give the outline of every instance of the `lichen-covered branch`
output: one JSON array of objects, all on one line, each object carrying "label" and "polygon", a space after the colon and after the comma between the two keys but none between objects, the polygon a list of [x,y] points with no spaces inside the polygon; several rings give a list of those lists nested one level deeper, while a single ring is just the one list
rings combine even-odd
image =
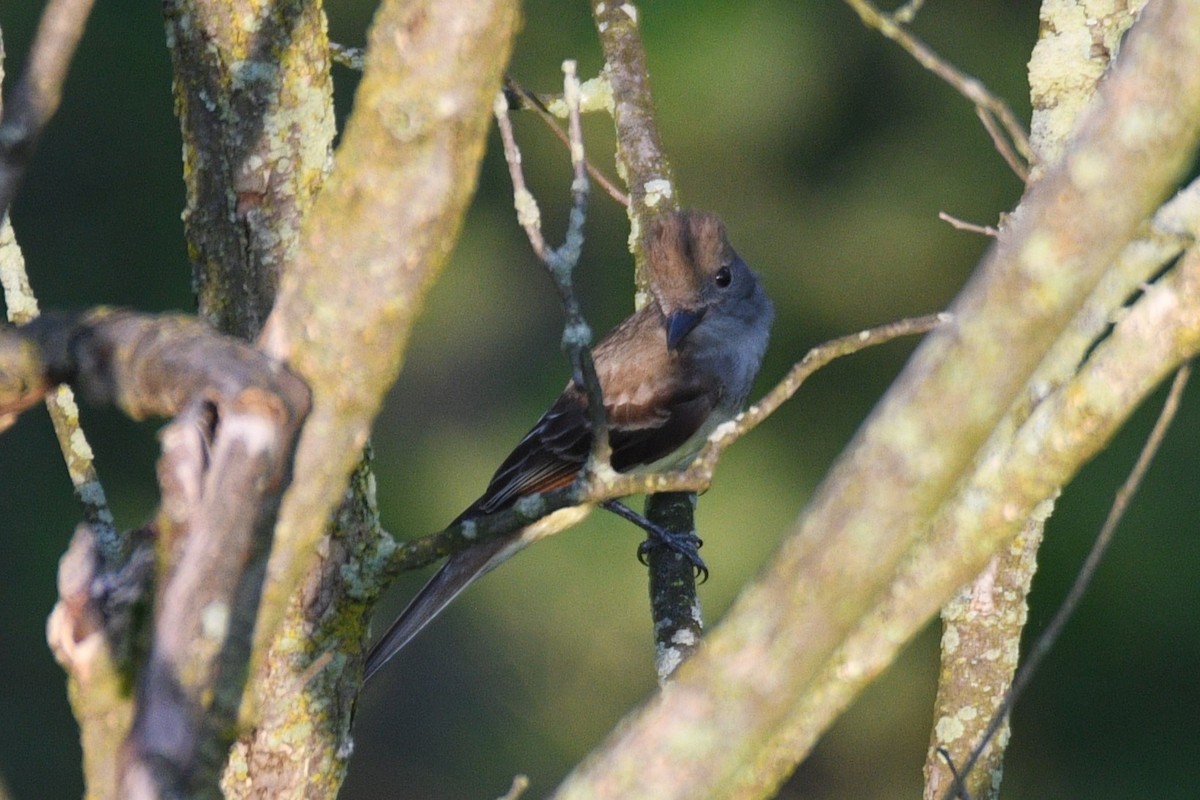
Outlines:
[{"label": "lichen-covered branch", "polygon": [[1030,98],[1033,111],[1030,128],[1031,146],[1036,156],[1031,178],[1036,181],[1048,165],[1057,163],[1081,115],[1092,101],[1096,86],[1117,55],[1123,37],[1141,13],[1146,0],[1133,0],[1108,6],[1077,0],[1068,2],[1043,2],[1040,6],[1038,39],[1033,48],[1029,62]]},{"label": "lichen-covered branch", "polygon": [[[744,592],[723,622],[665,690],[617,731],[601,753],[577,770],[560,791],[559,797],[655,797],[760,796],[787,775],[801,756],[792,735],[821,693],[833,690],[819,678],[886,591],[914,545],[954,497],[957,481],[1111,262],[1179,177],[1200,136],[1200,14],[1194,3],[1166,1],[1148,8],[1063,162],[1032,187],[953,308],[954,322],[929,336],[820,488],[764,580]],[[978,537],[955,558],[938,549],[950,585],[926,594],[921,623],[961,584],[977,575],[999,542],[1011,537],[1031,510],[1098,449],[1170,363],[1159,344],[1154,352],[1123,353],[1131,361],[1123,373],[1107,374],[1104,386],[1083,372],[1059,418],[1049,421],[1061,449],[1047,468],[1045,450],[1038,454],[1043,477],[1031,488],[1024,474],[995,475],[992,486],[1010,502],[996,504],[1001,517],[954,526]],[[916,627],[881,630],[881,650],[900,645]],[[1189,335],[1162,336],[1168,326],[1156,328],[1178,362]],[[1186,330],[1187,294],[1180,296],[1175,330]],[[1166,290],[1148,303],[1148,312],[1162,311]],[[1128,372],[1153,360],[1136,380]],[[1050,413],[1044,401],[1033,414]]]},{"label": "lichen-covered branch", "polygon": [[845,0],[866,25],[899,45],[923,67],[947,83],[975,105],[977,114],[1001,156],[1019,178],[1024,181],[1029,177],[1029,162],[1033,155],[1028,136],[1020,121],[1005,102],[988,90],[983,83],[947,62],[906,28],[906,22],[916,13],[912,7],[905,6],[890,14],[882,11],[869,0]]},{"label": "lichen-covered branch", "polygon": [[[453,525],[438,533],[412,540],[399,545],[391,555],[385,571],[388,576],[423,567],[451,554],[489,539],[509,534],[559,509],[580,504],[594,504],[640,494],[701,492],[709,488],[723,451],[763,422],[797,392],[808,377],[834,360],[904,336],[925,333],[948,321],[949,316],[940,314],[890,323],[836,339],[813,348],[761,399],[733,420],[714,431],[691,463],[673,471],[636,474],[592,471],[585,475],[585,480],[570,487],[528,497],[509,508]],[[671,573],[660,576],[662,582],[671,581]],[[683,607],[677,598],[669,601],[677,608]],[[681,631],[691,627],[683,624]]]},{"label": "lichen-covered branch", "polygon": [[[995,619],[993,631],[981,615],[964,616],[957,628],[960,636],[951,636],[952,615],[943,610],[948,632],[943,636],[943,679],[936,708],[933,748],[952,761],[956,751],[963,757],[956,767],[960,780],[972,797],[998,798],[1009,714],[1072,617],[1114,537],[1115,531],[1164,439],[1178,409],[1191,369],[1186,362],[1177,372],[1157,420],[1131,472],[1118,491],[1108,515],[1071,588],[1048,625],[1036,639],[1025,662],[1013,676],[1019,639],[1025,616],[1024,594],[1028,592],[1028,579],[1014,586],[1020,591],[1020,604],[1007,597],[1003,586],[994,586],[994,611],[1013,619]],[[1032,569],[1037,542],[1022,542],[1020,535],[1001,558],[1020,558],[1013,578]],[[943,775],[927,768],[926,798],[953,798],[961,792],[959,785],[942,790]],[[1040,539],[1041,515],[1035,515],[1025,529],[1035,528]],[[952,661],[964,659],[963,669],[955,670]],[[956,653],[947,654],[948,643]],[[987,578],[987,570],[977,584]],[[1195,258],[1189,268],[1196,269]]]},{"label": "lichen-covered branch", "polygon": [[[1037,564],[1037,554],[1043,534],[1044,516],[1032,515],[1020,533],[995,555],[980,575],[942,608],[941,668],[934,708],[930,750],[934,754],[926,758],[924,800],[939,800],[954,783],[950,767],[938,753],[946,753],[953,759],[960,748],[948,749],[955,742],[976,742],[1008,690],[1017,666],[1020,639],[1027,617],[1026,599]],[[976,770],[968,773],[962,761],[953,762],[971,797],[992,798],[998,795],[1008,728],[999,733]]]},{"label": "lichen-covered branch", "polygon": [[401,365],[408,334],[426,292],[450,252],[475,185],[494,94],[499,89],[517,22],[517,4],[498,0],[453,3],[388,1],[380,5],[369,33],[364,73],[329,176],[303,225],[295,258],[282,276],[278,299],[259,342],[310,381],[314,403],[299,444],[293,487],[284,499],[256,636],[255,659],[270,675],[256,685],[257,706],[264,711],[237,747],[224,785],[231,796],[250,797],[269,793],[333,795],[341,782],[350,753],[349,727],[366,637],[366,614],[380,586],[380,569],[394,545],[369,517],[374,492],[370,476],[354,473],[361,502],[339,511],[347,527],[327,536],[329,518],[345,495],[347,479],[360,459],[374,418]]},{"label": "lichen-covered branch", "polygon": [[[1052,509],[1056,492],[1041,504],[1018,536],[997,554],[982,577],[962,592],[986,592],[991,604],[953,600],[943,609],[942,663],[930,745],[925,764],[925,797],[934,799],[961,788],[954,783],[962,780],[971,796],[993,799],[999,795],[1008,727],[981,752],[981,735],[1006,701],[1016,669],[1028,595],[1045,520]],[[1083,13],[1062,15],[1063,6],[1044,4],[1041,34],[1029,66],[1035,112],[1032,146],[1041,154],[1032,178],[1039,180],[1048,164],[1058,160],[1086,102],[1094,96],[1101,73],[1090,67],[1106,68],[1124,32],[1135,18],[1133,10],[1090,22]],[[1121,308],[1140,286],[1176,257],[1188,239],[1178,215],[1164,206],[1156,215],[1149,235],[1126,246],[1028,381],[1032,391],[1017,399],[990,439],[996,443],[1006,443],[1046,393],[1072,379],[1087,351],[1118,317]],[[1064,65],[1046,56],[1056,48],[1058,57],[1075,66],[1069,93],[1052,79]],[[1079,36],[1094,41],[1096,48],[1062,47],[1064,41],[1078,41]],[[1177,208],[1187,203],[1187,193],[1181,193],[1168,205]],[[1048,114],[1058,122],[1054,125],[1044,124]],[[1192,215],[1191,226],[1200,223],[1200,215]],[[1087,65],[1076,63],[1081,57],[1092,60]],[[976,758],[981,758],[978,770],[972,770]],[[974,743],[975,753],[963,752]],[[988,583],[989,573],[1000,580]]]},{"label": "lichen-covered branch", "polygon": [[[95,689],[95,671],[132,673],[136,684],[130,729],[118,760],[119,734],[88,758],[100,771],[94,791],[133,798],[215,795],[245,683],[253,627],[279,501],[290,480],[293,446],[310,401],[306,385],[283,365],[245,343],[223,337],[196,319],[178,316],[148,316],[101,309],[78,316],[42,316],[19,328],[0,330],[0,415],[17,412],[58,383],[73,382],[91,402],[112,402],[132,417],[176,416],[163,434],[164,454],[158,469],[163,502],[152,532],[157,558],[143,564],[142,575],[152,574],[156,590],[146,664],[111,664],[112,654],[129,652],[125,639],[139,636],[137,623],[111,614],[115,594],[129,587],[143,603],[149,580],[120,581],[89,556],[88,535],[78,536],[60,576],[61,602],[52,619],[51,637],[61,661],[80,683]],[[102,709],[94,696],[87,703],[96,715],[129,720],[129,700],[121,682],[106,678]],[[113,765],[119,764],[119,790],[113,786]],[[98,744],[85,729],[85,740]]]},{"label": "lichen-covered branch", "polygon": [[174,88],[184,147],[184,175],[187,192],[184,220],[200,313],[217,329],[248,339],[257,335],[273,304],[281,270],[296,256],[301,224],[328,170],[334,127],[328,39],[322,4],[306,0],[263,3],[256,0],[169,0],[162,5],[175,77]]},{"label": "lichen-covered branch", "polygon": [[629,188],[630,248],[637,262],[638,308],[646,302],[646,281],[641,250],[642,231],[647,230],[649,221],[660,213],[678,208],[678,195],[670,165],[662,145],[656,122],[645,52],[638,25],[638,6],[631,2],[620,3],[592,0],[593,16],[605,59],[604,70],[612,96],[612,110],[617,136],[617,165],[619,174]]}]

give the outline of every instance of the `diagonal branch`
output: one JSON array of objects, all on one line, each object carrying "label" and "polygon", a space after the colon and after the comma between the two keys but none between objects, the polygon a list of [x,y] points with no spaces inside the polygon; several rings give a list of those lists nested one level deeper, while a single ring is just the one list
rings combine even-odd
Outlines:
[{"label": "diagonal branch", "polygon": [[[158,466],[163,503],[155,524],[158,569],[149,658],[137,677],[133,720],[122,758],[121,797],[142,798],[216,794],[219,772],[226,758],[247,673],[255,617],[280,498],[290,482],[293,448],[310,401],[306,385],[283,365],[248,345],[215,333],[197,319],[178,316],[153,317],[101,309],[79,316],[44,316],[18,328],[0,331],[0,386],[18,391],[0,394],[0,414],[16,412],[60,382],[74,382],[92,402],[113,402],[132,417],[178,416],[163,433],[163,456]],[[84,602],[63,596],[75,615],[105,616],[97,601],[87,602],[87,587],[104,581],[87,579],[70,582],[85,589]],[[86,630],[94,626],[56,614],[59,631]],[[66,664],[80,680],[87,681],[89,662]],[[114,695],[109,713],[119,713],[128,698]]]},{"label": "diagonal branch", "polygon": [[[832,692],[824,672],[885,593],[913,547],[955,495],[956,485],[995,426],[1024,390],[1039,361],[1073,317],[1103,273],[1180,176],[1200,137],[1200,22],[1194,3],[1164,1],[1147,7],[1065,159],[1030,188],[1013,218],[951,309],[955,322],[928,336],[815,495],[780,554],[759,583],[746,591],[670,686],[617,730],[602,752],[581,766],[557,796],[762,796],[791,771],[803,751],[794,748],[793,728],[820,695]],[[1053,461],[1056,480],[1065,480],[1103,443],[1163,370],[1162,344],[1152,353],[1128,354],[1135,361],[1158,358],[1145,379],[1115,380],[1128,391],[1114,398],[1113,383],[1084,382],[1074,387],[1069,399],[1088,398],[1087,417],[1063,417],[1051,430],[1076,432]],[[938,562],[949,575],[949,588],[925,595],[919,625],[961,584],[980,572],[1000,537],[1009,539],[1045,494],[1041,483],[1030,498],[1021,477],[996,484],[1010,493],[991,529],[973,527],[981,551]],[[1167,338],[1173,356],[1189,350],[1190,320],[1183,305],[1175,322],[1180,336]],[[892,653],[915,629],[906,625],[879,630],[878,648]],[[1167,310],[1165,293],[1149,304],[1146,311]],[[1128,119],[1154,117],[1154,126],[1129,126]]]},{"label": "diagonal branch", "polygon": [[[972,720],[977,724],[986,722],[978,736],[974,736],[972,729],[962,730],[958,737],[972,746],[969,756],[963,761],[959,770],[962,782],[969,788],[975,787],[974,795],[982,797],[982,792],[999,786],[1000,761],[989,745],[1005,729],[1013,706],[1028,687],[1040,664],[1053,648],[1067,623],[1075,612],[1111,543],[1117,528],[1159,449],[1179,408],[1184,390],[1191,374],[1190,364],[1184,364],[1177,372],[1154,426],[1129,474],[1116,494],[1108,515],[1070,590],[1044,631],[1039,635],[1026,660],[1016,674],[990,718],[978,717]],[[995,646],[995,642],[983,642],[983,648],[972,648],[971,653],[982,654]],[[990,701],[995,701],[995,691],[1005,683],[992,683]],[[974,769],[983,764],[978,778],[972,779]],[[982,702],[976,708],[990,708],[993,702]],[[958,708],[962,698],[955,698],[952,707]],[[946,794],[944,800],[952,800],[952,791]],[[1010,636],[1019,638],[1019,630]]]},{"label": "diagonal branch", "polygon": [[[98,477],[91,448],[80,424],[78,408],[71,389],[65,385],[46,396],[47,409],[77,498],[82,506],[84,518],[94,532],[98,550],[107,567],[118,568],[124,554],[124,546],[116,529],[103,486]],[[0,281],[9,322],[20,324],[30,321],[40,313],[37,299],[30,284],[23,255],[15,237],[9,215],[5,214],[0,217]],[[3,43],[0,37],[0,87],[4,80]]]},{"label": "diagonal branch", "polygon": [[[603,474],[592,472],[582,484],[526,498],[514,507],[451,526],[436,534],[416,539],[400,545],[392,556],[386,573],[390,576],[424,567],[453,553],[487,540],[509,534],[561,508],[622,498],[637,494],[702,492],[710,487],[720,457],[726,449],[764,421],[796,393],[808,377],[834,360],[905,336],[926,333],[949,319],[940,314],[898,321],[833,340],[810,350],[767,395],[736,418],[713,432],[706,444],[690,463],[674,471],[633,475],[610,472]],[[670,603],[690,607],[690,601],[675,597]],[[687,574],[693,574],[689,564]]]},{"label": "diagonal branch", "polygon": [[904,26],[915,12],[907,6],[892,14],[885,13],[868,0],[846,0],[847,4],[858,14],[863,23],[899,45],[922,66],[944,81],[975,105],[977,114],[1002,158],[1023,182],[1029,179],[1029,163],[1034,156],[1024,127],[1007,103],[990,92],[982,82],[947,62]]},{"label": "diagonal branch", "polygon": [[23,73],[8,102],[0,119],[0,216],[6,214],[44,128],[59,106],[62,88],[69,66],[95,0],[50,0],[44,10]]}]

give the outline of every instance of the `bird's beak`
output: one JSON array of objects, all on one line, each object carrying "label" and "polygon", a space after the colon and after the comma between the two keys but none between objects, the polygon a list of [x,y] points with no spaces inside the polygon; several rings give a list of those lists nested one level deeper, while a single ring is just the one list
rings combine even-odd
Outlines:
[{"label": "bird's beak", "polygon": [[679,309],[669,314],[666,320],[666,327],[668,350],[675,350],[686,336],[694,329],[704,316],[706,308],[702,307],[697,309]]}]

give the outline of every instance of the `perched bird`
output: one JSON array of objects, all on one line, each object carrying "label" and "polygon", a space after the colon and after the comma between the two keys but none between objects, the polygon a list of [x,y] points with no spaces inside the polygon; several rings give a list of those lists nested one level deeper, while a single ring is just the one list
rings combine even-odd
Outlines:
[{"label": "perched bird", "polygon": [[[682,211],[665,214],[650,225],[644,241],[652,300],[613,329],[592,351],[608,422],[613,468],[620,472],[662,470],[688,462],[715,427],[740,412],[759,368],[767,343],[774,308],[756,277],[729,244],[723,223],[712,213]],[[499,467],[483,495],[455,519],[455,523],[503,510],[522,498],[571,485],[587,462],[593,442],[585,389],[572,379],[556,401]],[[561,509],[509,536],[487,541],[454,554],[422,589],[367,656],[363,680],[369,679],[467,586],[530,543],[579,521],[591,510],[587,505]]]}]

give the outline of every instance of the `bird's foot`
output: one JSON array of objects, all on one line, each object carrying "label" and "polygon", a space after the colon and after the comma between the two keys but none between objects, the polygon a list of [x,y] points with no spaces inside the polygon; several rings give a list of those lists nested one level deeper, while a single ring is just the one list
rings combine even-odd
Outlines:
[{"label": "bird's foot", "polygon": [[704,543],[693,531],[670,531],[655,523],[616,500],[601,502],[602,507],[642,528],[648,534],[648,538],[638,546],[638,559],[643,564],[648,566],[647,557],[651,551],[663,547],[687,559],[691,564],[698,578],[703,582],[707,580],[709,571],[699,554],[699,549]]},{"label": "bird's foot", "polygon": [[638,546],[638,559],[643,565],[648,565],[648,557],[651,552],[659,548],[665,548],[681,556],[689,561],[701,583],[708,579],[709,570],[698,552],[704,542],[692,531],[675,532],[669,531],[651,523],[652,527],[646,528],[649,537]]}]

